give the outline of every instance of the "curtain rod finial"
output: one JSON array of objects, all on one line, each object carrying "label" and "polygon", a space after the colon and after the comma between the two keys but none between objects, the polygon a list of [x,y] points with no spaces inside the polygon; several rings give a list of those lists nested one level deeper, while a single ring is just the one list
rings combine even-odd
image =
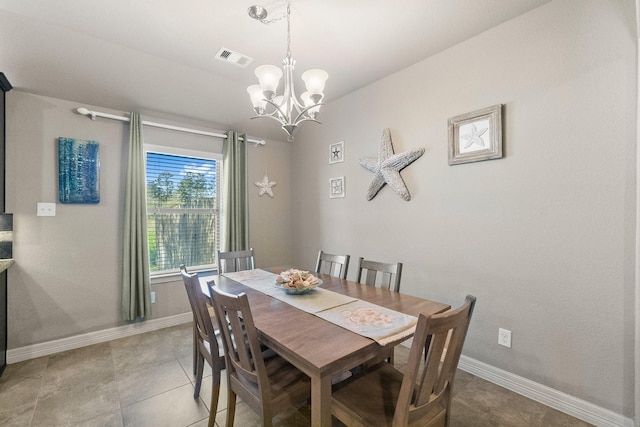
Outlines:
[{"label": "curtain rod finial", "polygon": [[78,113],[85,116],[88,116],[92,119],[90,120],[95,120],[96,115],[95,114],[95,113],[91,111],[86,108],[82,107],[76,109],[77,113]]}]

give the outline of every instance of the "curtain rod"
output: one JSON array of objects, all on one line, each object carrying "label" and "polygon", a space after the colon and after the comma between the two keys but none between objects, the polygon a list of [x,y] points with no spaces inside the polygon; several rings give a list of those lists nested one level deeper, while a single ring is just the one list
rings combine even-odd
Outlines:
[{"label": "curtain rod", "polygon": [[[149,126],[194,134],[195,134],[220,138],[224,139],[228,138],[226,134],[210,132],[187,128],[169,125],[155,122],[145,121],[143,119],[142,124]],[[87,117],[94,121],[96,117],[100,117],[110,119],[126,122],[130,121],[129,117],[115,115],[89,110],[83,107],[76,108],[76,112]],[[247,138],[247,142],[255,144],[259,146],[267,144],[264,140],[260,140]]]}]

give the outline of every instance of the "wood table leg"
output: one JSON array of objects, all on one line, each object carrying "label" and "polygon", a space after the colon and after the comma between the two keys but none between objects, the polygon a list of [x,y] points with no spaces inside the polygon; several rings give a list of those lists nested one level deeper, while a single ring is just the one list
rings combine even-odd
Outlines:
[{"label": "wood table leg", "polygon": [[331,416],[331,376],[326,376],[322,378],[314,377],[311,378],[311,425],[314,427],[330,427],[332,423]]}]

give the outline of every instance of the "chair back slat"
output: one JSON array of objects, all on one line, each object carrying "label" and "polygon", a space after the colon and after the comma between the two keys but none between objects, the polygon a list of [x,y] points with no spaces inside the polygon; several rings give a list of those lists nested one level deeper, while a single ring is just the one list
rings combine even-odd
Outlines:
[{"label": "chair back slat", "polygon": [[230,272],[235,272],[254,269],[255,267],[255,254],[253,248],[248,250],[236,251],[228,251],[226,252],[218,251],[218,273],[220,274]]},{"label": "chair back slat", "polygon": [[[394,418],[394,425],[406,425],[426,415],[437,407],[445,409],[448,415],[451,402],[451,390],[460,356],[475,304],[476,298],[472,296],[467,296],[463,305],[456,309],[440,314],[430,316],[420,315],[405,371],[396,407]],[[427,354],[423,372],[419,376],[420,366],[425,350]]]},{"label": "chair back slat", "polygon": [[[447,348],[447,352],[452,352],[453,356],[445,359],[442,365],[442,369],[449,372],[453,371],[457,368],[466,336],[468,325],[464,327],[457,328],[451,331]],[[447,385],[447,381],[453,381],[453,377],[448,378],[444,375],[440,377],[439,382],[434,386],[438,390],[443,390]]]},{"label": "chair back slat", "polygon": [[417,383],[414,404],[418,406],[426,404],[434,393],[439,394],[435,388],[435,384],[439,379],[440,361],[444,352],[448,334],[439,333],[432,336],[431,342],[428,348],[425,363],[425,367],[422,374],[421,380]]},{"label": "chair back slat", "polygon": [[[231,342],[233,346],[233,351],[232,353],[236,355],[238,364],[247,372],[251,372],[255,371],[255,368],[251,358],[250,350],[247,346],[241,344],[246,343],[245,331],[245,327],[242,320],[236,311],[231,312],[227,311],[226,314],[230,329]],[[239,345],[236,343],[242,343]]]},{"label": "chair back slat", "polygon": [[386,263],[368,260],[361,257],[359,259],[357,281],[363,284],[385,288],[396,292],[400,292],[400,285],[402,270],[402,263]]},{"label": "chair back slat", "polygon": [[349,255],[336,255],[327,253],[320,250],[318,256],[316,267],[316,272],[325,274],[342,279],[346,279],[350,257]]},{"label": "chair back slat", "polygon": [[243,293],[236,296],[220,290],[209,282],[209,287],[220,329],[224,339],[225,355],[227,362],[227,368],[235,372],[242,381],[248,382],[257,386],[266,397],[270,394],[267,376],[261,349],[254,324],[247,295]]},{"label": "chair back slat", "polygon": [[372,286],[375,286],[376,283],[377,271],[373,270],[368,270],[366,275],[366,279],[365,283]]}]

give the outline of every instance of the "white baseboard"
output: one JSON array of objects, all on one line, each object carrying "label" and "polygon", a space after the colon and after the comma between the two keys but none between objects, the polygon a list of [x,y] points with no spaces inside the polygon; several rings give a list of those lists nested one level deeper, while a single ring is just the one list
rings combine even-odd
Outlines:
[{"label": "white baseboard", "polygon": [[73,349],[135,335],[177,325],[187,323],[192,321],[193,317],[191,312],[185,313],[126,325],[55,340],[7,350],[7,363],[10,364]]},{"label": "white baseboard", "polygon": [[[584,421],[599,427],[634,427],[634,421],[622,415],[583,400],[500,369],[466,356],[462,355],[460,359],[458,367],[464,371],[550,407]],[[412,340],[407,340],[401,344],[410,348]]]},{"label": "white baseboard", "polygon": [[633,427],[635,423],[632,419],[583,400],[508,372],[463,355],[460,360],[458,367],[462,370],[467,372],[557,410],[599,427]]}]

